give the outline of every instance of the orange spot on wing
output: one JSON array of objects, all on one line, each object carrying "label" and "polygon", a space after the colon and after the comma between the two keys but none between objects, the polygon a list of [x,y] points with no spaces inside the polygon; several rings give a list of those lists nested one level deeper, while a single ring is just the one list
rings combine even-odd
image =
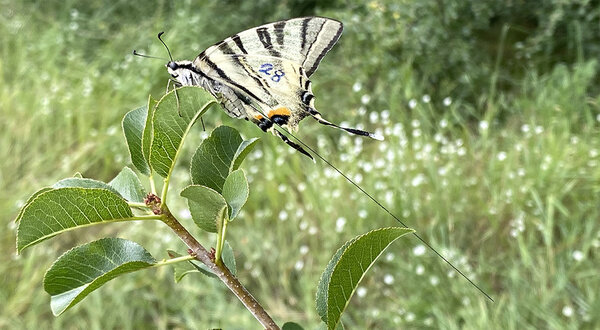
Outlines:
[{"label": "orange spot on wing", "polygon": [[261,115],[256,115],[255,118],[257,120],[262,120],[263,118],[263,116]]},{"label": "orange spot on wing", "polygon": [[282,107],[268,111],[268,117],[271,118],[276,115],[289,116],[290,116],[291,113],[289,109],[285,107]]}]

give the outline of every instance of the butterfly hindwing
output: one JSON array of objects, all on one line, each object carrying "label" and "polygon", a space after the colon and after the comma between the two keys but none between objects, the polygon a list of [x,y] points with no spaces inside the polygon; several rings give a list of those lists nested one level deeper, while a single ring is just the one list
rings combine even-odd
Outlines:
[{"label": "butterfly hindwing", "polygon": [[[244,108],[247,113],[247,118],[251,120],[263,116],[271,117],[276,113],[284,117],[285,121],[291,128],[295,128],[298,122],[310,113],[310,109],[314,107],[314,97],[311,91],[311,84],[303,68],[296,63],[278,57],[247,54],[249,55],[220,55],[202,59],[195,62],[208,77],[223,84],[233,91],[228,93],[234,97],[244,96],[249,98],[252,102],[241,102],[247,104]],[[205,63],[205,59],[210,59],[212,64]],[[219,68],[219,70],[210,69],[212,65]],[[238,84],[242,80],[245,84]]]},{"label": "butterfly hindwing", "polygon": [[217,57],[221,55],[259,55],[276,57],[291,61],[303,67],[308,78],[312,75],[325,55],[340,38],[343,28],[342,23],[336,20],[320,17],[304,17],[270,23],[243,31],[216,44],[200,54],[198,58],[207,57]]}]

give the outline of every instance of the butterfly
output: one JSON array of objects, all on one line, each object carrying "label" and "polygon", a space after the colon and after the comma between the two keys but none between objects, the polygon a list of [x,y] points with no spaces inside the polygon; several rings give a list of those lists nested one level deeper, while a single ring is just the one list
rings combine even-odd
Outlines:
[{"label": "butterfly", "polygon": [[315,99],[309,78],[314,73],[322,59],[340,38],[343,28],[342,23],[333,19],[321,17],[302,17],[270,23],[243,31],[213,45],[201,53],[194,60],[170,61],[165,65],[176,86],[201,86],[215,97],[229,116],[250,121],[266,132],[270,132],[282,139],[285,143],[312,159],[311,155],[274,127],[279,126],[290,131],[297,131],[299,122],[306,117],[311,117],[322,124],[338,128],[354,134],[381,140],[381,136],[358,129],[342,127],[324,119],[314,106]]},{"label": "butterfly", "polygon": [[[289,145],[312,159],[311,155],[276,129],[276,125],[291,131],[296,131],[301,120],[309,116],[322,124],[341,129],[353,134],[383,140],[381,136],[354,128],[341,127],[324,119],[314,106],[314,96],[309,78],[315,71],[323,58],[339,39],[343,29],[342,23],[333,19],[321,17],[302,17],[270,23],[243,31],[211,46],[200,54],[192,61],[170,61],[165,65],[176,86],[201,86],[213,95],[231,117],[246,119],[256,124],[264,131],[273,133]],[[317,154],[324,161],[381,208],[405,227],[404,222],[385,207],[364,189],[323,157]],[[486,293],[421,237],[412,233],[488,298],[493,301]]]}]

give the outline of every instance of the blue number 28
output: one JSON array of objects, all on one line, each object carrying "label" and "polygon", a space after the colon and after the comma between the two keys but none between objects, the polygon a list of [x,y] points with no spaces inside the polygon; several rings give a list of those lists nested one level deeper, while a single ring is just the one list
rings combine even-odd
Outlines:
[{"label": "blue number 28", "polygon": [[269,63],[263,63],[258,71],[263,73],[268,76],[271,76],[271,80],[278,83],[285,74],[282,70],[275,70],[272,75],[271,73],[273,70],[273,64]]}]

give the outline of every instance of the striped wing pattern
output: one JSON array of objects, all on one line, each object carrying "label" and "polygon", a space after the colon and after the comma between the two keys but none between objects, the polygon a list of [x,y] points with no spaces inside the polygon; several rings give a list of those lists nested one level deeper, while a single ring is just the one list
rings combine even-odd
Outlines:
[{"label": "striped wing pattern", "polygon": [[200,85],[214,95],[220,102],[231,117],[247,119],[259,126],[263,131],[270,131],[292,147],[311,158],[312,156],[274,127],[275,124],[296,131],[299,121],[310,115],[321,124],[341,129],[353,134],[379,139],[377,135],[357,129],[342,127],[324,119],[314,106],[314,99],[309,78],[314,72],[323,58],[340,37],[343,29],[341,22],[332,19],[320,17],[302,17],[267,24],[241,32],[210,47],[199,55],[192,61],[171,61],[167,63],[167,70],[179,85]]},{"label": "striped wing pattern", "polygon": [[210,47],[198,56],[197,60],[205,57],[209,59],[223,55],[240,55],[245,54],[271,56],[289,60],[303,67],[308,78],[312,75],[325,55],[340,38],[343,28],[342,23],[336,20],[320,17],[304,17],[281,21],[267,24],[241,32]]},{"label": "striped wing pattern", "polygon": [[212,90],[216,91],[229,115],[236,118],[244,117],[255,122],[266,115],[273,109],[286,108],[290,112],[287,124],[290,128],[295,129],[299,121],[310,114],[314,107],[314,99],[309,78],[325,55],[338,40],[343,28],[339,21],[320,17],[306,17],[271,23],[241,32],[212,46],[198,56],[192,63],[214,82]]},{"label": "striped wing pattern", "polygon": [[[309,115],[310,109],[314,107],[314,97],[311,90],[311,84],[303,68],[294,62],[273,56],[251,55],[222,55],[215,58],[213,63],[221,72],[211,71],[217,76],[210,76],[226,87],[221,89],[220,95],[227,111],[236,111],[240,106],[244,109],[247,118],[251,120],[268,115],[269,110],[281,108],[286,108],[290,110],[288,125],[293,129],[300,120]],[[237,117],[237,113],[229,115]],[[233,109],[228,109],[230,104]]]}]

